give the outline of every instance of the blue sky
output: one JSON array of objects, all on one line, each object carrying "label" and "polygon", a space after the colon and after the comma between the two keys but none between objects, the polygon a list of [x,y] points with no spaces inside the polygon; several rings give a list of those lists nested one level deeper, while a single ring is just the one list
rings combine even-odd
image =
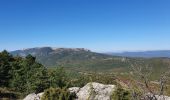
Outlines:
[{"label": "blue sky", "polygon": [[46,46],[57,47],[73,47],[71,48],[81,47],[90,49],[94,51],[102,52],[119,51],[125,51],[148,50],[157,50],[170,49],[170,0],[0,0],[0,50],[6,49],[11,51],[12,50],[20,49],[25,48]]}]

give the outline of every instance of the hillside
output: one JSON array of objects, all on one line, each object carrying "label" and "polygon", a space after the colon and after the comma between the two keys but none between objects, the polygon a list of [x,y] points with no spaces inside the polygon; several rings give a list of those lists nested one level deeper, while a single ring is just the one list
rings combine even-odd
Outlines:
[{"label": "hillside", "polygon": [[145,61],[146,64],[148,64],[153,67],[153,71],[155,75],[156,76],[160,74],[160,70],[164,71],[165,70],[168,68],[170,60],[169,58],[130,58],[124,57],[114,56],[103,54],[92,52],[89,50],[82,48],[54,48],[56,49],[49,47],[43,47],[41,48],[32,48],[23,50],[19,50],[11,52],[11,54],[15,55],[23,56],[23,57],[29,54],[36,56],[37,60],[38,61],[47,67],[55,67],[62,66],[66,68],[68,70],[70,70],[78,72],[103,72],[105,73],[110,72],[116,74],[126,73],[130,70],[129,68],[131,63],[135,63],[136,61],[141,59]]},{"label": "hillside", "polygon": [[158,51],[150,51],[136,52],[130,52],[116,53],[108,53],[106,54],[117,56],[131,57],[141,57],[148,58],[161,57],[169,57],[170,59],[170,50],[160,50]]},{"label": "hillside", "polygon": [[99,60],[113,58],[113,57],[108,55],[92,52],[89,50],[82,48],[54,48],[56,49],[49,47],[44,47],[40,48],[32,48],[23,50],[19,50],[13,51],[10,53],[15,56],[17,56],[18,55],[24,57],[29,54],[30,54],[36,57],[39,62],[46,66],[56,66],[64,64],[76,63],[88,61],[95,60]]}]

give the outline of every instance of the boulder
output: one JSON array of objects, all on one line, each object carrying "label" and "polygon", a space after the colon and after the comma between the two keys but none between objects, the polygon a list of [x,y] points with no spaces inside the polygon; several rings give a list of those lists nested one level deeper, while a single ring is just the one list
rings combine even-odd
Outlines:
[{"label": "boulder", "polygon": [[40,96],[34,93],[28,95],[22,100],[40,100]]},{"label": "boulder", "polygon": [[114,91],[115,91],[116,87],[115,85],[106,85],[98,83],[92,82],[93,83],[89,83],[79,90],[80,91],[76,94],[77,96],[77,100],[111,100],[111,98],[110,98]]},{"label": "boulder", "polygon": [[170,97],[166,96],[161,96],[163,95],[160,96],[156,95],[157,100],[170,100]]},{"label": "boulder", "polygon": [[[145,99],[143,100],[151,100],[149,99],[152,98],[152,100],[170,100],[170,97],[163,95],[154,95],[150,93],[148,93],[145,95]],[[149,98],[147,97],[151,97]]]},{"label": "boulder", "polygon": [[37,95],[41,100],[42,95],[43,97],[44,92],[40,93],[38,93]]},{"label": "boulder", "polygon": [[81,87],[73,87],[69,88],[70,93],[74,93],[77,94],[79,92],[80,88]]}]

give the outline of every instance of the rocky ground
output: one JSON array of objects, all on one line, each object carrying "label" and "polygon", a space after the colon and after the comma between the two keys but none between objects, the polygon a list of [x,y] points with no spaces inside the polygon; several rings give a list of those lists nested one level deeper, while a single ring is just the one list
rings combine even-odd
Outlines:
[{"label": "rocky ground", "polygon": [[[89,83],[83,87],[82,88],[76,87],[69,88],[70,93],[75,93],[77,97],[76,100],[110,100],[110,97],[113,93],[116,87],[115,85],[106,85],[98,83],[92,82],[94,83]],[[41,100],[41,98],[43,94],[44,93],[40,93],[38,94],[33,93],[31,94],[30,94],[23,99],[26,100]]]},{"label": "rocky ground", "polygon": [[[70,93],[72,93],[76,94],[76,98],[77,96],[76,100],[111,100],[111,97],[115,90],[116,90],[116,86],[114,85],[106,85],[94,82],[90,83],[88,83],[88,84],[81,88],[79,87],[75,87],[69,88]],[[41,98],[43,94],[44,93],[40,93],[38,94],[37,94],[34,93],[30,94],[23,99],[26,100],[41,100]],[[157,94],[156,98],[158,98],[155,100],[170,100],[170,97],[166,96],[158,96]]]}]

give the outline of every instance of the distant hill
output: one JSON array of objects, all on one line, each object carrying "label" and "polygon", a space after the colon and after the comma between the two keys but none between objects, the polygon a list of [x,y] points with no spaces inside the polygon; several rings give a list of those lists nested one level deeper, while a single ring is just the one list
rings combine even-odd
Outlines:
[{"label": "distant hill", "polygon": [[82,62],[93,60],[107,59],[108,58],[113,57],[105,54],[103,54],[92,52],[89,50],[82,48],[55,48],[47,47],[43,47],[41,48],[31,48],[23,50],[19,50],[13,51],[10,53],[15,56],[19,55],[20,56],[24,57],[29,54],[30,54],[36,57],[39,62],[47,66],[54,66],[66,64],[70,64]]},{"label": "distant hill", "polygon": [[117,56],[131,57],[140,57],[149,58],[162,57],[166,57],[170,58],[170,50],[160,50],[158,51],[151,51],[137,52],[130,52],[116,53],[108,53],[106,54]]},{"label": "distant hill", "polygon": [[[66,69],[70,71],[83,72],[102,72],[106,73],[110,72],[116,74],[128,73],[130,70],[130,65],[138,60],[144,60],[146,64],[149,64],[153,69],[154,75],[152,76],[157,76],[160,74],[160,70],[164,71],[168,68],[170,63],[170,59],[169,58],[147,58],[149,57],[164,57],[163,54],[167,52],[162,53],[160,52],[158,56],[158,51],[154,53],[155,52],[141,53],[131,53],[117,54],[113,54],[111,53],[110,55],[106,54],[96,53],[86,49],[82,48],[56,48],[46,47],[42,47],[40,48],[28,48],[30,49],[12,51],[11,54],[13,54],[15,56],[19,55],[20,56],[24,57],[29,54],[30,54],[36,57],[38,61],[47,67],[51,67],[49,68],[55,67],[62,66],[66,68]],[[139,58],[137,57],[148,57],[146,58]],[[121,56],[129,56],[127,57],[119,57]],[[127,54],[129,55],[124,55]],[[112,56],[115,55],[117,56]],[[130,58],[133,57],[135,58]]]}]

